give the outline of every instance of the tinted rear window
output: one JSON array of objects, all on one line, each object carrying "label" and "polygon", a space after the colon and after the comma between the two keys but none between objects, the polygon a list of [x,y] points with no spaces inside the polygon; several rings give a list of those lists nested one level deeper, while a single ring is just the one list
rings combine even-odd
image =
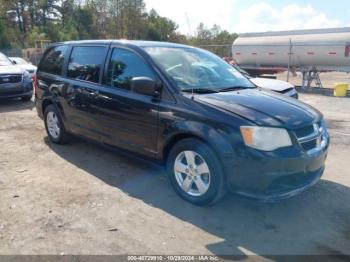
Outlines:
[{"label": "tinted rear window", "polygon": [[100,74],[103,63],[104,63],[106,51],[106,47],[93,47],[83,46],[81,47],[74,47],[71,54],[69,61],[67,76],[74,79],[82,80],[97,83],[99,83]]},{"label": "tinted rear window", "polygon": [[47,51],[39,66],[39,70],[44,72],[53,74],[57,75],[61,75],[62,73],[65,55],[68,47],[66,46],[56,46],[58,47],[54,47]]}]

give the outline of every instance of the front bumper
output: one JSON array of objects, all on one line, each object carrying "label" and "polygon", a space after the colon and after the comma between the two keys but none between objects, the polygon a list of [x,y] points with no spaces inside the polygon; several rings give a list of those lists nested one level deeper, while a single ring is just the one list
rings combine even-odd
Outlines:
[{"label": "front bumper", "polygon": [[0,86],[0,98],[14,98],[26,96],[33,94],[33,91],[32,82],[26,82],[28,83],[19,82],[21,83],[7,84],[6,85],[2,84]]},{"label": "front bumper", "polygon": [[283,150],[279,152],[260,152],[256,150],[248,149],[244,156],[235,161],[235,168],[231,169],[231,174],[228,174],[229,185],[230,189],[236,193],[266,201],[273,201],[291,197],[308,189],[319,181],[325,169],[325,162],[327,155],[329,140],[324,148],[318,152],[311,155],[306,153],[294,152],[287,152]]}]

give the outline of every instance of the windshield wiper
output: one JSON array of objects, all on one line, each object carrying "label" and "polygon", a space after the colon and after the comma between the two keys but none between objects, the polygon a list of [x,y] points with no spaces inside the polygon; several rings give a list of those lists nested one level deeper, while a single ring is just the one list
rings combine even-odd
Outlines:
[{"label": "windshield wiper", "polygon": [[191,93],[193,92],[194,93],[204,94],[209,93],[218,93],[219,91],[213,89],[203,88],[194,88],[192,89],[184,89],[181,91]]},{"label": "windshield wiper", "polygon": [[248,87],[250,86],[234,86],[230,87],[224,88],[218,90],[218,92],[227,92],[234,91],[242,89],[246,89],[255,88],[254,86]]}]

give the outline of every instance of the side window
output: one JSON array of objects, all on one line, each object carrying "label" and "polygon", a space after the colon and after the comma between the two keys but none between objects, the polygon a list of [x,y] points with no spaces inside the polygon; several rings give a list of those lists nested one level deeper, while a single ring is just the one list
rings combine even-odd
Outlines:
[{"label": "side window", "polygon": [[115,48],[112,53],[112,55],[109,64],[107,77],[106,84],[112,87],[120,88],[130,90],[130,80],[135,77],[148,77],[152,79],[156,79],[153,73],[149,67],[138,55],[133,52],[123,49]]},{"label": "side window", "polygon": [[100,47],[83,46],[79,47],[74,47],[71,54],[69,61],[67,75],[70,78],[92,82],[99,83],[101,69],[105,59],[106,47]]},{"label": "side window", "polygon": [[57,75],[61,75],[62,73],[63,66],[64,62],[65,54],[68,47],[66,46],[56,46],[58,47],[54,47],[47,51],[41,63],[40,62],[39,70],[44,72],[53,74]]}]

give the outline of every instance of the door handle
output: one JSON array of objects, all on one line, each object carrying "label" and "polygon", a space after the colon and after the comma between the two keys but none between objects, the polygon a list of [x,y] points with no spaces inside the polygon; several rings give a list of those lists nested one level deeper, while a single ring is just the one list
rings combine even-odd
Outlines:
[{"label": "door handle", "polygon": [[99,91],[93,91],[85,90],[80,91],[87,96],[91,98],[95,98],[99,96]]},{"label": "door handle", "polygon": [[94,98],[97,98],[99,96],[99,92],[97,91],[92,91],[94,92],[89,92],[89,95]]},{"label": "door handle", "polygon": [[111,101],[113,99],[109,97],[104,95],[99,94],[98,97],[99,98],[107,101]]}]

